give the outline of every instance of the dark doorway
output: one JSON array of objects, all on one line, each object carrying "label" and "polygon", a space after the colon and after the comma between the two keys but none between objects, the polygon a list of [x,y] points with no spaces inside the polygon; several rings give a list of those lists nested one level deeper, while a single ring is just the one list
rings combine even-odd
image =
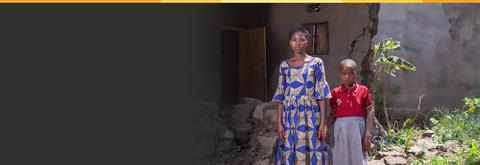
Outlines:
[{"label": "dark doorway", "polygon": [[221,100],[222,104],[230,105],[238,103],[239,99],[238,97],[239,79],[239,60],[238,62],[239,56],[239,31],[231,29],[222,29],[221,56]]}]

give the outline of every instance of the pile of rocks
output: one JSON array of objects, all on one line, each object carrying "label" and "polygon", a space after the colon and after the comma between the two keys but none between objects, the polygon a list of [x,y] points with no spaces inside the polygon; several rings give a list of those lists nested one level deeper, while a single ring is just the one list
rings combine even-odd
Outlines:
[{"label": "pile of rocks", "polygon": [[389,151],[387,151],[379,152],[375,159],[371,160],[370,160],[368,164],[377,165],[384,165],[382,164],[391,165],[406,165],[407,163],[407,155],[400,149],[393,149]]},{"label": "pile of rocks", "polygon": [[219,112],[217,116],[221,117],[221,121],[214,120],[213,124],[219,124],[222,126],[211,126],[216,130],[211,132],[211,137],[214,142],[213,151],[208,157],[208,163],[213,164],[250,164],[263,165],[272,164],[274,155],[275,147],[277,139],[276,130],[276,116],[275,105],[272,103],[263,103],[259,100],[250,98],[242,98],[238,104],[229,109],[224,109]]},{"label": "pile of rocks", "polygon": [[415,159],[422,158],[428,164],[433,155],[448,155],[458,151],[462,146],[457,144],[453,141],[448,141],[442,144],[437,142],[433,131],[429,130],[425,130],[417,135],[412,139],[413,145],[406,151],[402,148],[396,146],[389,148],[385,148],[380,152],[369,158],[368,164],[377,165],[405,165],[411,162]]},{"label": "pile of rocks", "polygon": [[222,113],[219,106],[215,103],[210,102],[206,101],[197,101],[194,105],[195,116],[191,118],[192,120],[190,125],[191,129],[190,129],[193,142],[192,147],[192,155],[195,161],[195,164],[210,164],[211,160],[216,157],[216,150],[218,150],[218,144],[219,140],[222,136],[228,129],[227,120],[223,120]]}]

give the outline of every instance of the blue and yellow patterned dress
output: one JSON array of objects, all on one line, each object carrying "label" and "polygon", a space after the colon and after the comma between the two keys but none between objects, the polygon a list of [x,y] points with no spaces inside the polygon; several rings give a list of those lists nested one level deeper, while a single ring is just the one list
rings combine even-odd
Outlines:
[{"label": "blue and yellow patterned dress", "polygon": [[325,77],[324,62],[316,56],[313,60],[298,67],[290,66],[286,60],[281,63],[279,71],[279,83],[272,101],[282,102],[284,106],[283,115],[283,124],[285,131],[286,139],[283,143],[279,138],[276,159],[276,164],[284,164],[288,165],[299,164],[309,164],[314,165],[321,164],[325,164],[325,149],[321,142],[317,137],[317,133],[320,123],[320,109],[316,100],[331,98],[329,86]]}]

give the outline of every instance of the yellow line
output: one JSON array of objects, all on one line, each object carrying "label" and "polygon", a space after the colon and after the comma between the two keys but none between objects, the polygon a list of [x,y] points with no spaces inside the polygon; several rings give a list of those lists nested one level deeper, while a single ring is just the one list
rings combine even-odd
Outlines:
[{"label": "yellow line", "polygon": [[424,3],[480,3],[480,0],[423,0]]},{"label": "yellow line", "polygon": [[222,1],[220,0],[161,0],[161,3],[219,3]]},{"label": "yellow line", "polygon": [[161,0],[118,0],[0,0],[0,3],[159,3],[164,0]]},{"label": "yellow line", "polygon": [[342,0],[342,3],[422,3],[422,0]]},{"label": "yellow line", "polygon": [[343,0],[297,0],[299,1],[293,0],[0,0],[0,3],[339,3]]},{"label": "yellow line", "polygon": [[0,3],[480,3],[480,0],[0,0]]},{"label": "yellow line", "polygon": [[341,0],[296,0],[298,1],[292,0],[221,0],[222,3],[339,3],[343,1]]}]

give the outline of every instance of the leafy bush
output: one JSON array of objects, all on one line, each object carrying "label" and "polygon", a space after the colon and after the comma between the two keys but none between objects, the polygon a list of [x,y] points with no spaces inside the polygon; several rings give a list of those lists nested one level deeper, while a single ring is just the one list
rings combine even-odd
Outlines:
[{"label": "leafy bush", "polygon": [[415,136],[417,132],[415,128],[414,129],[413,120],[410,118],[409,118],[400,126],[398,126],[396,122],[394,125],[397,129],[394,129],[398,131],[395,131],[390,134],[388,138],[390,142],[396,145],[401,147],[405,150],[409,150],[412,146],[413,144],[412,140],[414,136]]},{"label": "leafy bush", "polygon": [[[451,111],[447,109],[438,108],[433,110],[434,115],[430,119],[430,124],[425,127],[434,131],[435,133],[434,139],[440,143],[444,143],[450,140],[464,146],[455,152],[450,153],[447,155],[438,154],[433,156],[430,160],[426,161],[421,157],[415,157],[409,164],[429,164],[433,165],[456,164],[480,164],[480,111],[480,97],[477,97],[471,98],[464,98],[464,107],[455,109]],[[413,144],[413,139],[420,128],[415,127],[411,118],[409,118],[401,124],[397,123],[394,124],[394,130],[387,138],[385,146],[400,146],[407,152]]]},{"label": "leafy bush", "polygon": [[436,134],[441,142],[444,142],[448,140],[454,140],[459,142],[463,144],[467,144],[471,142],[471,139],[480,139],[480,123],[478,119],[478,111],[475,110],[480,108],[480,98],[475,98],[471,99],[469,98],[465,98],[465,105],[463,109],[456,109],[452,112],[437,110],[434,111],[438,113],[435,117],[429,118],[432,125],[432,129]]},{"label": "leafy bush", "polygon": [[456,109],[452,112],[447,111],[435,110],[437,113],[436,117],[430,118],[431,126],[432,129],[435,133],[438,138],[439,142],[445,142],[449,140],[455,141],[459,143],[469,147],[466,151],[462,152],[458,152],[447,157],[436,156],[432,160],[431,164],[439,164],[450,163],[454,162],[463,164],[465,160],[467,164],[474,164],[480,160],[480,148],[477,146],[480,141],[480,122],[479,120],[480,98],[464,98],[464,107],[461,109]]}]

